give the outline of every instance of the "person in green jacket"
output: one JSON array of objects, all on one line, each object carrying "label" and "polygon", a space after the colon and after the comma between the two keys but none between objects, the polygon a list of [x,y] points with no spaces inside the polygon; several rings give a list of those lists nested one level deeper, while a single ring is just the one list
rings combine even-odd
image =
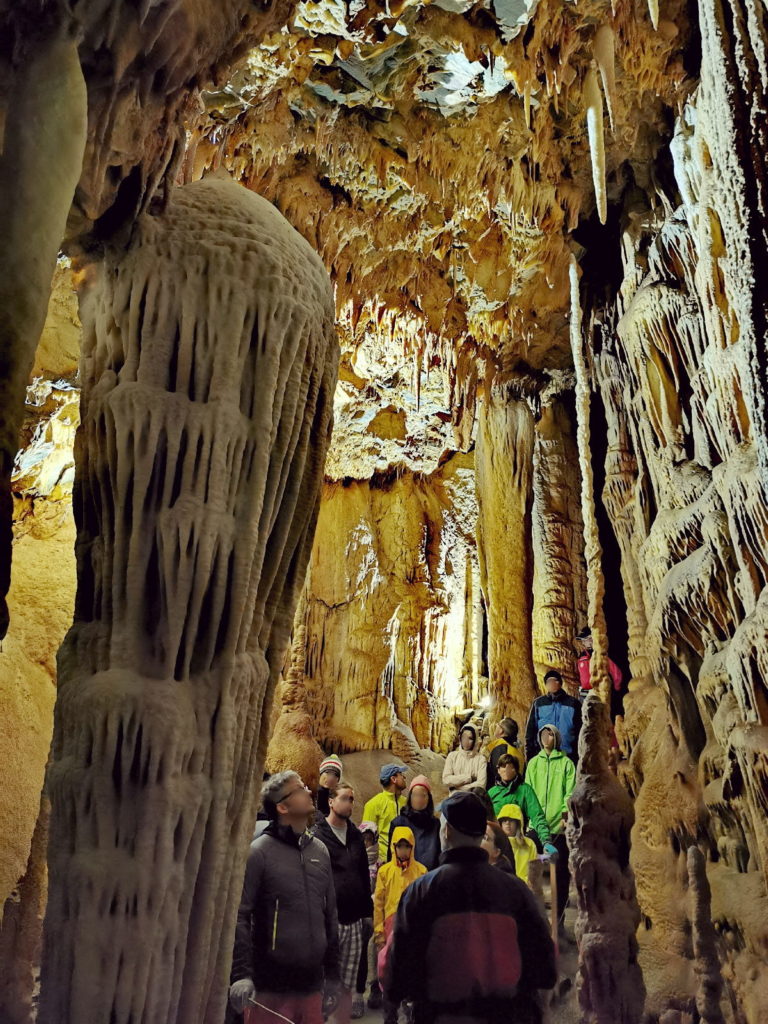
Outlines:
[{"label": "person in green jacket", "polygon": [[532,829],[544,850],[553,860],[557,858],[557,851],[550,841],[550,830],[538,799],[530,786],[524,782],[519,773],[519,761],[514,755],[506,754],[500,758],[497,768],[501,783],[491,788],[489,795],[497,815],[505,804],[515,804],[522,809],[528,827]]},{"label": "person in green jacket", "polygon": [[541,751],[531,759],[526,768],[525,779],[534,792],[543,810],[551,835],[551,841],[558,852],[556,871],[558,891],[558,916],[561,922],[568,899],[570,876],[568,858],[569,854],[564,831],[568,811],[567,802],[576,784],[576,770],[572,760],[561,751],[561,738],[559,730],[555,726],[545,725],[537,732]]},{"label": "person in green jacket", "polygon": [[363,820],[375,823],[378,829],[378,840],[380,860],[383,864],[387,862],[390,825],[393,820],[401,811],[405,804],[402,794],[406,787],[405,773],[407,769],[402,765],[391,763],[383,766],[380,770],[380,783],[383,790],[366,802],[363,812]]}]

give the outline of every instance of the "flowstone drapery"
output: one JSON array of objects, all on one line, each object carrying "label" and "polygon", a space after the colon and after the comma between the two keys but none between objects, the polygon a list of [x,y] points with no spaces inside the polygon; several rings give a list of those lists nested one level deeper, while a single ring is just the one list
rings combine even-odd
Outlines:
[{"label": "flowstone drapery", "polygon": [[337,361],[332,294],[325,271],[311,249],[268,202],[229,181],[212,180],[175,190],[164,214],[140,217],[127,252],[108,252],[102,264],[92,267],[81,307],[84,328],[82,425],[76,444],[77,593],[75,620],[59,655],[59,688],[48,790],[52,805],[49,856],[50,893],[45,928],[40,1020],[46,1024],[214,1022],[222,1018],[233,923],[248,833],[255,817],[254,778],[265,748],[265,723],[311,544],[330,422]]}]

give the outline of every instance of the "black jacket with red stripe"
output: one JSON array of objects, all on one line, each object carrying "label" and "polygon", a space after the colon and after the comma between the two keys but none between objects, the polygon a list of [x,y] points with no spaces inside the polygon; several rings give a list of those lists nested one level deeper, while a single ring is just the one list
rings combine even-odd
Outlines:
[{"label": "black jacket with red stripe", "polygon": [[413,1000],[416,1024],[428,1024],[442,1017],[466,1017],[489,1024],[537,1024],[542,1019],[535,990],[553,988],[557,977],[554,947],[547,924],[527,886],[520,880],[490,866],[485,850],[476,847],[454,849],[443,854],[440,867],[415,881],[403,894],[395,920],[393,941],[385,976],[385,994],[390,1001]]}]

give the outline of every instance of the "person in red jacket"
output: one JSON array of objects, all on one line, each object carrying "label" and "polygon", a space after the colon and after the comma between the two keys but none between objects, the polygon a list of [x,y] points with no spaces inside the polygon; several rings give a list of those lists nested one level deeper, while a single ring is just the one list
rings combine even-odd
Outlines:
[{"label": "person in red jacket", "polygon": [[[590,627],[585,627],[576,634],[576,641],[581,650],[577,662],[580,690],[580,697],[582,702],[592,689],[591,676],[591,666],[590,662],[593,649],[593,640]],[[606,658],[608,671],[612,680],[613,688],[616,692],[620,692],[622,681],[622,672],[612,659]]]},{"label": "person in red jacket", "polygon": [[441,842],[444,850],[439,867],[415,880],[405,891],[396,912],[390,955],[386,966],[385,989],[393,1000],[413,1000],[414,1024],[540,1024],[542,1016],[537,990],[553,988],[557,979],[554,947],[547,924],[527,886],[519,879],[492,866],[482,845],[487,826],[483,805],[474,794],[459,790],[443,801],[441,808]]}]

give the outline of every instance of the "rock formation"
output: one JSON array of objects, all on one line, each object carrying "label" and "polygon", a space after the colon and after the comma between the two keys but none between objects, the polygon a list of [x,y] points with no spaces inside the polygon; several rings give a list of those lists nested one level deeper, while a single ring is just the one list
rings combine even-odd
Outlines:
[{"label": "rock formation", "polygon": [[596,694],[591,694],[584,703],[584,723],[579,742],[579,764],[576,788],[568,802],[569,814],[566,834],[577,897],[576,935],[579,947],[578,994],[584,1021],[600,1024],[637,1024],[641,1019],[645,993],[638,957],[636,932],[640,919],[633,877],[629,862],[630,836],[634,816],[631,799],[613,775],[608,765],[608,718],[605,706]]},{"label": "rock formation", "polygon": [[59,655],[59,687],[48,790],[51,801],[50,878],[43,963],[41,1021],[211,1020],[221,1013],[245,841],[255,819],[255,769],[263,753],[268,711],[310,548],[336,374],[332,300],[324,271],[308,247],[269,204],[233,183],[213,180],[175,191],[164,213],[140,218],[130,247],[93,266],[83,299],[83,416],[76,446],[75,514],[78,530],[78,586],[74,622]]}]

